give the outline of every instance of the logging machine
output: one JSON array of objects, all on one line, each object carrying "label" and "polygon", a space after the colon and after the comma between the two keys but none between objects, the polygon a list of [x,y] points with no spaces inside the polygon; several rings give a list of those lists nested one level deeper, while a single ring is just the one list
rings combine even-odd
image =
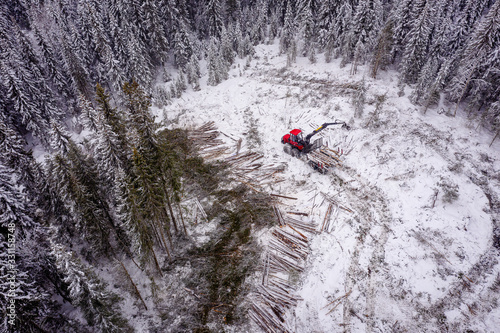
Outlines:
[{"label": "logging machine", "polygon": [[294,129],[282,137],[281,141],[284,146],[283,148],[286,153],[299,158],[306,156],[309,165],[315,169],[323,173],[327,172],[329,167],[340,162],[338,158],[341,154],[340,152],[336,152],[332,150],[322,146],[322,138],[318,139],[311,143],[311,138],[329,126],[337,125],[341,125],[342,128],[349,130],[350,128],[344,121],[337,121],[330,123],[325,123],[309,134],[304,138],[301,129]]}]

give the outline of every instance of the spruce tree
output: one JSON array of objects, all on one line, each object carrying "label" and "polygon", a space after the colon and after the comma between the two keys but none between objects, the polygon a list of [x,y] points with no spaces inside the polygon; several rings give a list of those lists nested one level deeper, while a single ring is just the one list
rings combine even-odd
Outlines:
[{"label": "spruce tree", "polygon": [[295,29],[294,10],[292,6],[292,1],[287,1],[286,13],[285,13],[283,29],[282,28],[280,39],[280,53],[288,53],[295,36]]},{"label": "spruce tree", "polygon": [[174,59],[177,66],[182,69],[186,69],[187,65],[194,53],[192,47],[191,43],[188,37],[188,33],[187,29],[185,25],[182,21],[179,21],[174,37],[173,45],[174,51]]},{"label": "spruce tree", "polygon": [[121,233],[114,221],[111,215],[109,206],[106,200],[105,194],[98,182],[100,178],[93,160],[83,154],[80,148],[70,139],[66,155],[56,154],[51,158],[51,163],[46,164],[52,168],[46,171],[49,177],[49,182],[62,198],[66,208],[72,213],[76,221],[76,227],[81,233],[82,238],[90,244],[90,248],[94,255],[106,253],[113,254],[113,248],[110,242],[111,235],[114,235],[120,243],[121,248],[125,251],[124,241],[120,239]]},{"label": "spruce tree", "polygon": [[0,212],[0,308],[4,316],[0,322],[0,331],[6,332],[59,331],[73,331],[69,326],[66,318],[59,313],[60,308],[53,298],[56,292],[51,286],[58,278],[51,272],[52,264],[48,258],[48,249],[45,242],[45,231],[35,219],[34,215],[35,207],[32,201],[28,199],[16,182],[17,175],[15,170],[6,166],[0,160],[0,201],[2,205]]},{"label": "spruce tree", "polygon": [[120,299],[116,294],[109,292],[106,288],[106,284],[102,282],[89,266],[83,264],[73,253],[69,252],[61,245],[51,240],[52,255],[54,256],[57,269],[63,274],[65,283],[69,286],[69,296],[73,304],[82,310],[85,319],[89,325],[100,332],[133,332],[126,319],[120,315],[118,303]]},{"label": "spruce tree", "polygon": [[306,56],[310,54],[311,50],[314,46],[316,35],[316,30],[314,17],[316,16],[317,5],[316,1],[312,0],[299,0],[297,3],[296,20],[298,23],[299,34],[303,41],[303,45],[300,51],[302,56]]},{"label": "spruce tree", "polygon": [[143,34],[148,42],[150,56],[154,64],[163,66],[167,58],[167,54],[169,46],[169,43],[165,34],[164,24],[159,14],[161,11],[157,4],[157,1],[149,0],[143,0],[140,9],[141,22],[140,29],[143,30]]},{"label": "spruce tree", "polygon": [[412,14],[413,0],[399,0],[395,7],[390,19],[394,23],[393,34],[393,38],[394,42],[392,50],[393,59],[397,58],[398,59],[402,57],[402,54],[405,47],[405,43],[407,36],[409,32],[412,28]]},{"label": "spruce tree", "polygon": [[208,0],[205,11],[207,19],[209,36],[211,37],[220,38],[220,33],[221,35],[223,25],[224,25],[223,21],[222,12],[221,0]]},{"label": "spruce tree", "polygon": [[208,82],[207,80],[208,85],[214,86],[218,84],[227,78],[227,66],[219,52],[219,46],[220,42],[214,38],[211,38],[210,43],[208,49],[208,57],[207,61],[208,73]]},{"label": "spruce tree", "polygon": [[[500,42],[500,3],[496,2],[478,25],[471,37],[465,50],[459,69],[450,89],[450,99],[457,101],[456,112],[460,101],[467,96],[467,92],[470,90],[482,91],[484,86],[480,86],[483,80],[487,85],[495,82],[495,75],[489,76],[491,69],[495,67],[495,61],[498,61],[498,46]],[[481,80],[474,81],[473,78],[480,78]]]},{"label": "spruce tree", "polygon": [[430,1],[424,0],[420,0],[415,3],[414,10],[416,18],[411,29],[408,33],[407,40],[405,44],[401,66],[401,76],[405,82],[415,83],[421,70],[425,63],[430,42],[433,25],[433,21],[434,9]]}]

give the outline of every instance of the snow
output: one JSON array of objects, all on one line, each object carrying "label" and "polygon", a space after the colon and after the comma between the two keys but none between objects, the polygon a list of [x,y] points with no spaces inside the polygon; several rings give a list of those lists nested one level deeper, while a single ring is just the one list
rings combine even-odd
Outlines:
[{"label": "snow", "polygon": [[[500,270],[495,257],[499,255],[492,243],[494,218],[499,219],[489,202],[500,195],[500,139],[489,146],[493,136],[459,111],[457,118],[446,115],[455,108],[443,100],[437,108],[424,112],[408,100],[412,87],[405,87],[405,96],[398,96],[397,71],[381,71],[376,79],[369,78],[369,66],[359,66],[357,75],[350,75],[350,64],[341,69],[339,59],[327,64],[319,54],[317,64],[309,64],[307,58],[300,58],[289,68],[285,68],[286,57],[278,54],[277,44],[256,46],[257,54],[247,69],[244,60],[238,60],[229,73],[229,79],[214,87],[206,86],[206,79],[200,80],[201,91],[189,90],[167,107],[155,110],[157,118],[169,126],[194,127],[209,121],[215,121],[228,146],[235,147],[235,140],[243,138],[243,150],[253,149],[264,154],[267,163],[287,163],[284,182],[269,186],[265,191],[299,198],[293,204],[284,200],[283,206],[297,211],[312,212],[312,220],[321,225],[327,206],[318,193],[323,192],[335,197],[341,205],[353,209],[353,214],[340,209],[334,220],[332,233],[324,232],[313,237],[305,271],[301,276],[297,292],[302,299],[289,316],[295,332],[386,331],[400,327],[408,331],[438,332],[447,327],[453,331],[477,330],[483,332],[494,332],[500,325],[499,303],[486,304],[498,299],[498,292],[487,295]],[[283,153],[280,138],[294,128],[300,128],[307,134],[321,124],[335,119],[347,121],[353,129],[328,128],[320,134],[331,147],[344,149],[343,166],[328,176],[316,173],[303,162]],[[352,95],[346,85],[359,83],[364,79],[367,89],[366,102],[362,116],[355,119]],[[251,119],[256,119],[260,142],[253,142],[249,135]],[[350,289],[352,293],[333,311],[327,306],[332,300],[346,294]],[[387,97],[376,112],[377,95]],[[445,200],[449,191],[459,195],[455,200]],[[314,207],[311,199],[317,195]]]}]

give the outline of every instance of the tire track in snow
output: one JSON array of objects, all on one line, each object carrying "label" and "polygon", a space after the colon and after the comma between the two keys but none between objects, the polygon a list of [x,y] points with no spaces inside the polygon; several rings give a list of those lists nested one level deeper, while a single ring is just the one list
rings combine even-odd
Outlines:
[{"label": "tire track in snow", "polygon": [[[385,253],[385,248],[389,235],[392,217],[386,203],[387,199],[383,195],[381,190],[375,186],[368,183],[355,173],[354,169],[344,166],[343,170],[361,186],[359,187],[350,186],[346,192],[349,204],[357,214],[359,225],[359,232],[354,250],[351,256],[351,263],[345,278],[345,291],[358,289],[359,295],[355,302],[348,299],[344,304],[343,313],[344,332],[351,332],[351,320],[353,315],[361,322],[365,324],[365,332],[373,332],[376,324],[377,288],[382,281],[387,279],[384,276],[385,271],[381,265],[384,261]],[[361,256],[364,252],[369,252],[369,263],[365,269],[360,262]],[[364,311],[360,306],[364,297]]]}]

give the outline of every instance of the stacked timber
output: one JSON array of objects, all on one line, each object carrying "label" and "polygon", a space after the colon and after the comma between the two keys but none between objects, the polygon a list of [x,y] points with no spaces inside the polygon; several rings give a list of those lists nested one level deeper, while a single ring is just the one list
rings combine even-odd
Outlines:
[{"label": "stacked timber", "polygon": [[[265,164],[263,161],[263,155],[256,152],[247,152],[239,153],[241,146],[241,141],[238,141],[239,146],[235,155],[230,155],[230,148],[224,144],[224,141],[219,138],[221,132],[217,130],[214,122],[210,121],[188,132],[188,136],[201,157],[206,160],[220,160],[227,164],[232,171],[235,179],[240,182],[248,185],[253,188],[276,183],[284,180],[277,175],[285,169],[284,164]],[[223,134],[234,140],[236,140],[225,134]]]},{"label": "stacked timber", "polygon": [[[290,275],[304,271],[304,264],[309,252],[309,237],[304,233],[315,233],[316,226],[312,224],[290,217],[275,205],[273,208],[279,225],[272,230],[269,244],[263,261],[262,284],[258,286],[253,294],[249,317],[265,332],[292,333],[287,320],[287,312],[296,306],[300,298],[295,292],[295,288],[289,284],[286,278],[290,279]],[[295,198],[285,197],[291,199]]]},{"label": "stacked timber", "polygon": [[232,173],[236,179],[241,182],[249,185],[252,187],[258,187],[269,184],[275,184],[284,180],[277,175],[284,170],[284,164],[272,164],[268,165],[264,164],[262,160],[264,156],[262,154],[255,152],[247,152],[228,157],[224,160],[233,172]]},{"label": "stacked timber", "polygon": [[219,138],[220,133],[217,129],[214,122],[210,121],[193,130],[189,131],[188,135],[192,143],[199,152],[199,153],[204,159],[209,160],[215,159],[227,153],[229,149],[228,147],[224,145],[224,141]]},{"label": "stacked timber", "polygon": [[330,168],[337,167],[341,167],[341,161],[340,159],[341,153],[337,151],[331,149],[323,145],[319,150],[315,150],[310,152],[307,156],[308,160],[317,165],[322,167],[327,172]]}]

